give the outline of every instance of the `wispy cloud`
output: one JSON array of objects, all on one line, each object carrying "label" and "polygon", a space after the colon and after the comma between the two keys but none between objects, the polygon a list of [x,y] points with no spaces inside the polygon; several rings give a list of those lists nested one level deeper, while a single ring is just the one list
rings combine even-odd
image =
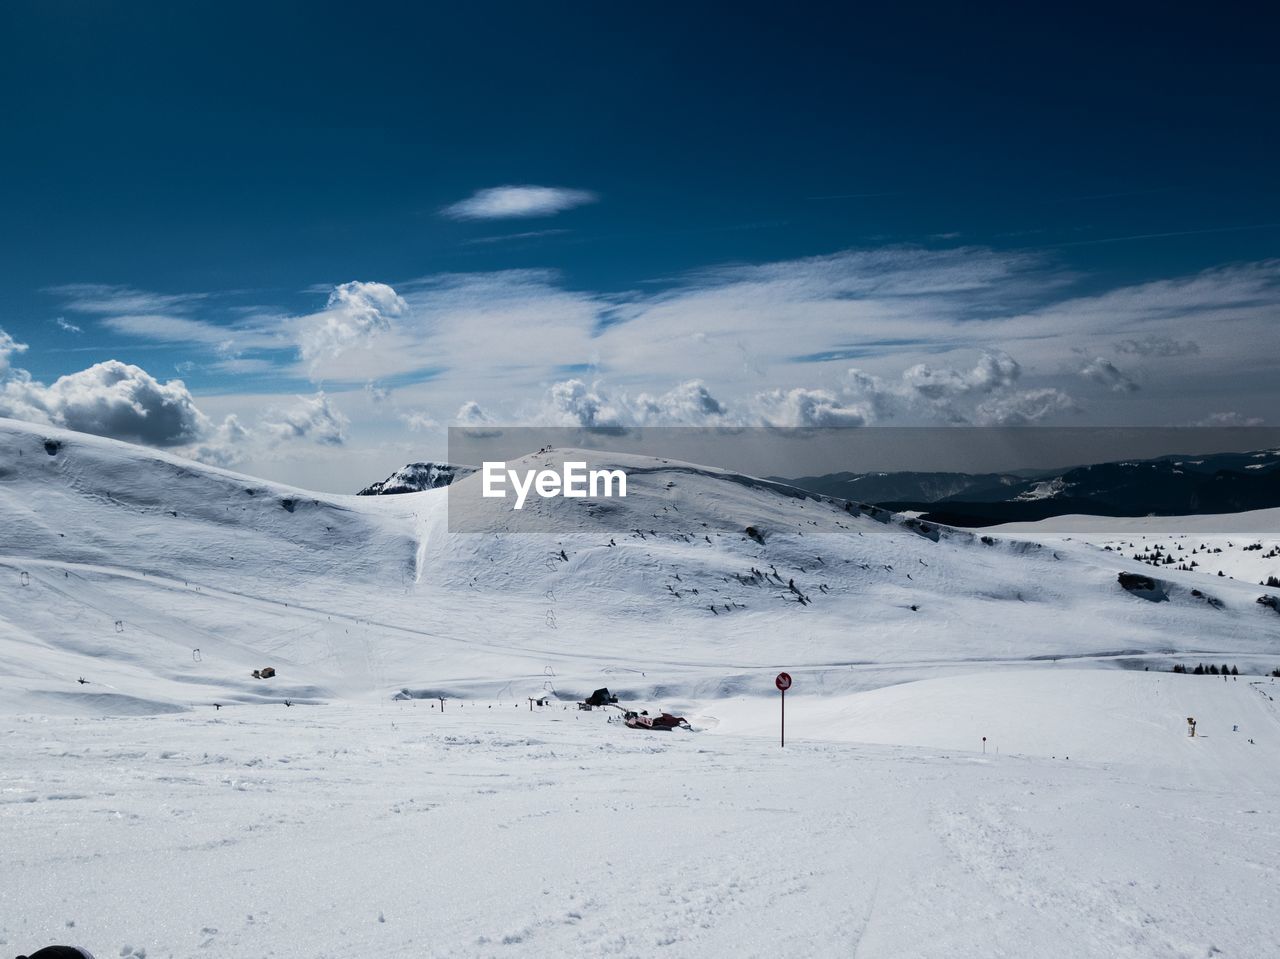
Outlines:
[{"label": "wispy cloud", "polygon": [[73,283],[50,287],[44,291],[64,299],[67,310],[81,313],[105,315],[112,314],[181,312],[208,298],[208,294],[200,293],[164,294],[108,284]]},{"label": "wispy cloud", "polygon": [[1221,427],[1225,428],[1238,427],[1256,427],[1264,424],[1264,419],[1259,417],[1245,416],[1237,411],[1213,413],[1188,425],[1203,427]]},{"label": "wispy cloud", "polygon": [[261,375],[278,371],[280,365],[272,360],[259,357],[230,357],[217,360],[208,367],[214,372],[236,376],[243,375]]},{"label": "wispy cloud", "polygon": [[101,325],[115,332],[157,342],[172,344],[196,344],[214,348],[221,354],[229,355],[250,349],[279,349],[290,345],[276,329],[254,323],[219,324],[192,317],[161,314],[124,314],[105,316],[99,321]]},{"label": "wispy cloud", "polygon": [[69,322],[63,317],[60,316],[54,319],[54,324],[64,331],[75,334],[79,334],[83,332],[81,327],[75,324]]},{"label": "wispy cloud", "polygon": [[1051,246],[1055,247],[1068,247],[1109,244],[1147,240],[1250,231],[1280,229],[1280,222],[1266,222],[1268,223],[1249,224],[1138,234],[1134,234],[1058,243]]},{"label": "wispy cloud", "polygon": [[809,196],[805,198],[812,201],[852,199],[876,198],[902,195],[902,191],[893,191],[889,192],[864,192],[822,195]]},{"label": "wispy cloud", "polygon": [[1129,339],[1115,343],[1113,347],[1117,353],[1130,354],[1147,357],[1173,357],[1200,354],[1200,345],[1194,340],[1176,340],[1169,336],[1157,335],[1148,335],[1138,339]]},{"label": "wispy cloud", "polygon": [[562,228],[557,228],[474,238],[463,241],[469,245],[482,245],[542,238],[570,233],[572,231]]},{"label": "wispy cloud", "polygon": [[440,211],[442,216],[457,220],[496,220],[551,216],[576,207],[596,202],[599,196],[588,190],[529,185],[507,185],[479,190],[470,197],[445,207]]}]

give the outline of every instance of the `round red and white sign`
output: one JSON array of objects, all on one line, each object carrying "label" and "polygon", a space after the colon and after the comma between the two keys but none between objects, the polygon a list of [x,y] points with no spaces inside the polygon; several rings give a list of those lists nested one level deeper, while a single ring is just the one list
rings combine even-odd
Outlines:
[{"label": "round red and white sign", "polygon": [[785,672],[780,672],[776,678],[775,683],[776,686],[779,690],[784,692],[790,688],[792,684],[792,680],[789,674]]}]

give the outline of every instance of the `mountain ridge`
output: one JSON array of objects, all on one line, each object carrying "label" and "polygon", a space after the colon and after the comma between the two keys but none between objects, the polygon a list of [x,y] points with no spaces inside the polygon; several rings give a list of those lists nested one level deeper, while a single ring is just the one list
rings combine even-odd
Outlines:
[{"label": "mountain ridge", "polygon": [[1144,460],[1123,460],[1049,471],[996,474],[935,473],[840,473],[791,479],[796,486],[825,495],[845,495],[898,511],[914,511],[935,522],[970,527],[1040,520],[1060,515],[1077,514],[1125,517],[1148,515],[1191,515],[1271,509],[1280,505],[1280,450],[1259,450],[1247,452],[1194,455],[1170,455]]}]

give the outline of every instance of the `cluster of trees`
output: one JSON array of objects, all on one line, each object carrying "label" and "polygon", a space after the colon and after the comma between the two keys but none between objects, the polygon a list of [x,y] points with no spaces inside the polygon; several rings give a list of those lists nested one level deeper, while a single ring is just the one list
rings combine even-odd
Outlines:
[{"label": "cluster of trees", "polygon": [[[1176,568],[1185,571],[1192,571],[1198,568],[1200,564],[1195,559],[1179,561],[1173,550],[1166,550],[1162,544],[1153,544],[1149,552],[1136,552],[1131,556],[1134,560],[1155,566],[1167,566],[1176,564]],[[1179,553],[1184,551],[1183,545],[1177,545],[1176,549]],[[1190,555],[1195,555],[1197,550],[1193,549]],[[1207,553],[1210,550],[1202,546]],[[1215,551],[1220,553],[1221,549]]]},{"label": "cluster of trees", "polygon": [[[1212,664],[1207,667],[1203,664],[1198,664],[1192,671],[1182,664],[1174,664],[1172,671],[1176,673],[1188,673],[1196,675],[1226,675],[1239,676],[1237,667],[1224,664],[1220,667]],[[1280,670],[1277,670],[1274,674],[1280,674]]]},{"label": "cluster of trees", "polygon": [[[1224,550],[1220,547],[1210,547],[1204,543],[1192,548],[1188,554],[1182,544],[1174,544],[1174,548],[1168,548],[1162,544],[1154,543],[1144,550],[1132,553],[1132,559],[1154,566],[1174,566],[1181,571],[1193,571],[1201,567],[1197,560],[1188,558],[1201,554],[1221,554]],[[1280,588],[1280,578],[1273,575],[1259,585]],[[1261,541],[1241,547],[1243,551],[1260,551],[1265,548]],[[1263,558],[1280,557],[1280,545],[1276,545],[1264,554]],[[1108,551],[1123,552],[1123,547],[1107,545],[1103,548]],[[1227,577],[1220,569],[1217,574],[1220,577]],[[1133,550],[1135,543],[1129,542],[1128,547]],[[1235,547],[1229,541],[1228,547]],[[1182,552],[1182,557],[1176,556]]]},{"label": "cluster of trees", "polygon": [[[1273,558],[1280,557],[1280,545],[1277,545],[1263,555],[1263,558]],[[1264,548],[1263,543],[1259,542],[1243,547],[1243,551],[1260,551]]]}]

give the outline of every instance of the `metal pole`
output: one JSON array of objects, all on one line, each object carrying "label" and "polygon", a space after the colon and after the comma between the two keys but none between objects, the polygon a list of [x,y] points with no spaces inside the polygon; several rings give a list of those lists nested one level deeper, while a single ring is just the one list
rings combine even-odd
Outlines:
[{"label": "metal pole", "polygon": [[781,747],[785,748],[785,690],[781,690],[781,718],[780,741]]}]

